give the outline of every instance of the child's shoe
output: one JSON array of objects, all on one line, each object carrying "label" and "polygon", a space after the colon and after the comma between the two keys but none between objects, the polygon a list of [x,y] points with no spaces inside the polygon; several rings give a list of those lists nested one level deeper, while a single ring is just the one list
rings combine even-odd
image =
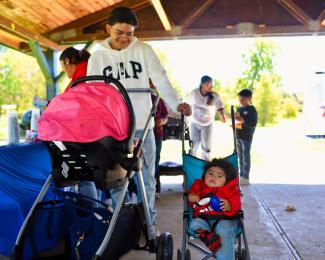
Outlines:
[{"label": "child's shoe", "polygon": [[206,241],[205,243],[210,250],[214,253],[218,252],[220,250],[221,246],[221,241],[220,236],[213,232],[209,233],[208,233],[206,237]]},{"label": "child's shoe", "polygon": [[210,250],[215,253],[221,248],[221,241],[220,236],[213,232],[208,232],[208,231],[203,229],[194,230],[196,234],[200,239],[209,249]]}]

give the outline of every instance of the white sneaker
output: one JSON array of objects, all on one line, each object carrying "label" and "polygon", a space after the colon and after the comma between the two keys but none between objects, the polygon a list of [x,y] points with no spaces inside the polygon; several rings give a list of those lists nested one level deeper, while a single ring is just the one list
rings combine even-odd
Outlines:
[{"label": "white sneaker", "polygon": [[249,179],[242,177],[240,177],[240,186],[245,186],[250,185]]},{"label": "white sneaker", "polygon": [[159,193],[155,193],[155,199],[160,199],[160,194]]}]

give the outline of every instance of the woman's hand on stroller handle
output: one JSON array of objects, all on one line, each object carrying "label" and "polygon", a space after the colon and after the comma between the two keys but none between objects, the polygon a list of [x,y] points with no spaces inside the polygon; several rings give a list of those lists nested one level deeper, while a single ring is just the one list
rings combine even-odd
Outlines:
[{"label": "woman's hand on stroller handle", "polygon": [[190,105],[186,103],[182,103],[177,106],[177,111],[185,115],[186,116],[190,116],[192,114],[192,110]]}]

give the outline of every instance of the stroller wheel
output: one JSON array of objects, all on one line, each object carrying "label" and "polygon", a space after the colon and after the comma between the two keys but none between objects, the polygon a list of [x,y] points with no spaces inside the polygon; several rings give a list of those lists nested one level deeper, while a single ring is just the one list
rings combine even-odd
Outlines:
[{"label": "stroller wheel", "polygon": [[159,238],[157,247],[156,260],[172,260],[173,256],[173,241],[172,237],[170,233],[162,233]]},{"label": "stroller wheel", "polygon": [[177,252],[177,260],[181,260],[182,254],[180,249],[178,249]]},{"label": "stroller wheel", "polygon": [[246,260],[247,258],[247,254],[245,249],[242,249],[238,257],[239,260]]},{"label": "stroller wheel", "polygon": [[187,249],[186,252],[186,260],[191,260],[191,253],[189,249]]},{"label": "stroller wheel", "polygon": [[[189,249],[186,249],[186,253],[185,260],[191,260],[191,253]],[[180,249],[178,249],[177,252],[177,260],[181,260],[182,258],[182,253]]]}]

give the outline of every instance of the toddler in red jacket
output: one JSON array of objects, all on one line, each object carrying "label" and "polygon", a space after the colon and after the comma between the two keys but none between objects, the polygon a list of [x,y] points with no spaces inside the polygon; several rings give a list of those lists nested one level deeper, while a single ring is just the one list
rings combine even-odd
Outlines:
[{"label": "toddler in red jacket", "polygon": [[[241,196],[238,187],[238,182],[237,173],[230,163],[222,159],[214,159],[206,165],[201,180],[195,180],[188,193],[188,200],[193,209],[193,220],[189,226],[207,246],[213,252],[218,252],[221,246],[230,251],[234,250],[234,242],[236,238],[236,232],[224,232],[228,234],[233,233],[232,237],[226,237],[225,241],[221,241],[222,235],[218,233],[218,224],[222,222],[228,221],[237,223],[237,221],[232,219],[241,208]],[[222,255],[232,255],[232,252],[223,252]]]}]

